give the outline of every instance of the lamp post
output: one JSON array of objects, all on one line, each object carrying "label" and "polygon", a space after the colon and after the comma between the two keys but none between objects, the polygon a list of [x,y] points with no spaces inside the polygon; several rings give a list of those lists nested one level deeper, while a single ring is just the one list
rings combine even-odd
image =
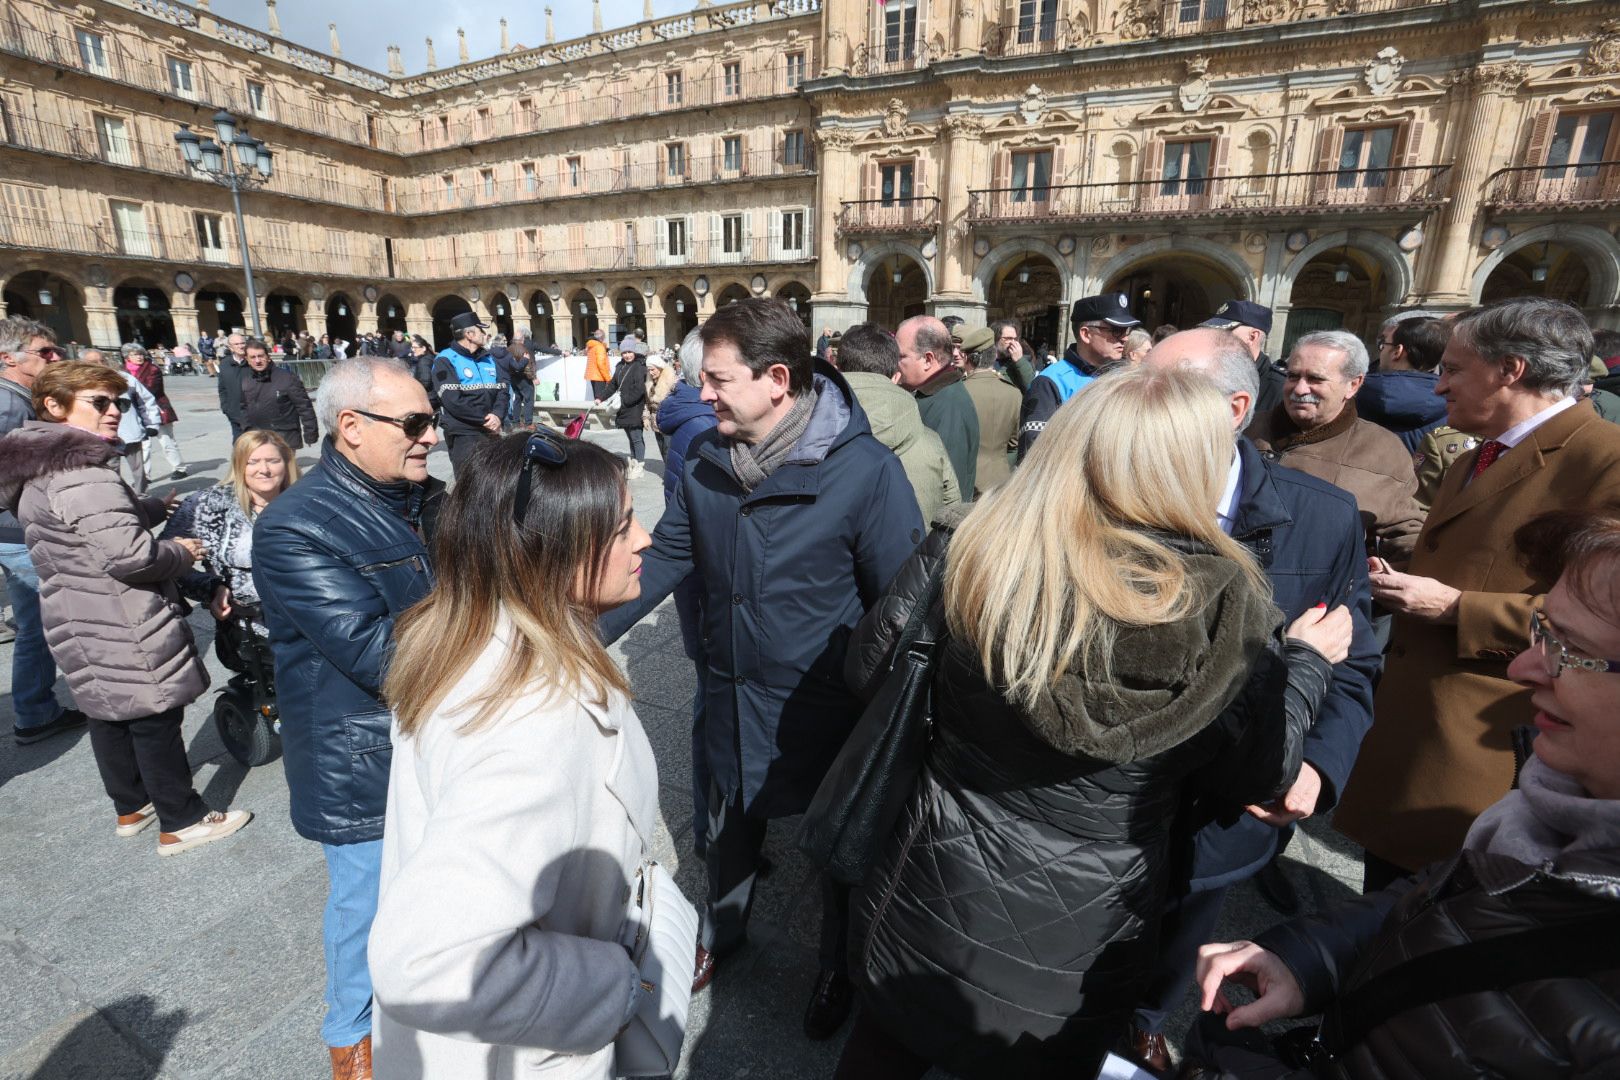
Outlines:
[{"label": "lamp post", "polygon": [[231,191],[254,337],[264,337],[240,198],[241,190],[262,185],[271,179],[273,164],[271,152],[264,143],[254,138],[225,110],[219,110],[212,119],[215,139],[200,137],[184,123],[174,137],[187,164],[195,174],[226,187]]}]

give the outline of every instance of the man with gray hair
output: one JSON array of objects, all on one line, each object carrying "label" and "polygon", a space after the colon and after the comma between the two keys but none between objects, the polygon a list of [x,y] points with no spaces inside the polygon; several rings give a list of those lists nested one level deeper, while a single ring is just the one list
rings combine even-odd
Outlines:
[{"label": "man with gray hair", "polygon": [[227,340],[227,349],[218,354],[217,392],[221,410],[228,420],[233,444],[243,431],[242,420],[243,409],[242,392],[242,383],[248,372],[246,353],[247,336],[239,331],[232,331]]},{"label": "man with gray hair", "polygon": [[1512,555],[1515,531],[1548,510],[1620,514],[1620,428],[1601,420],[1590,403],[1576,400],[1595,347],[1592,332],[1578,309],[1559,301],[1521,297],[1465,312],[1454,321],[1435,390],[1448,402],[1448,425],[1481,437],[1483,444],[1457,458],[1441,481],[1406,573],[1374,560],[1373,595],[1395,614],[1390,668],[1379,688],[1377,717],[1333,824],[1366,848],[1366,886],[1374,888],[1458,850],[1474,817],[1509,791],[1516,775],[1513,728],[1534,711],[1529,692],[1510,677],[1507,664],[1530,645],[1532,618],[1554,582],[1536,577]]},{"label": "man with gray hair", "polygon": [[1298,907],[1298,895],[1277,860],[1298,821],[1332,809],[1356,759],[1360,742],[1372,722],[1372,694],[1382,658],[1370,624],[1371,603],[1361,525],[1354,499],[1342,489],[1266,458],[1244,434],[1260,389],[1260,374],[1248,344],[1225,328],[1204,327],[1172,334],[1152,349],[1143,364],[1190,368],[1208,374],[1230,401],[1235,446],[1227,483],[1214,510],[1223,530],[1252,551],[1273,587],[1274,601],[1290,622],[1319,619],[1341,604],[1349,607],[1354,630],[1348,657],[1334,667],[1332,682],[1308,736],[1300,773],[1288,792],[1275,803],[1237,807],[1203,802],[1195,809],[1196,835],[1188,881],[1179,884],[1182,895],[1168,904],[1161,923],[1159,968],[1136,1012],[1125,1050],[1133,1060],[1162,1075],[1170,1074],[1164,1027],[1191,988],[1198,947],[1212,939],[1228,887],[1253,877],[1263,896],[1285,913]]},{"label": "man with gray hair", "polygon": [[1287,362],[1283,401],[1268,414],[1256,416],[1246,434],[1259,448],[1279,462],[1340,487],[1356,498],[1364,528],[1368,552],[1404,566],[1410,557],[1425,514],[1416,500],[1417,480],[1411,454],[1397,436],[1379,426],[1358,417],[1354,399],[1368,372],[1369,354],[1358,337],[1342,330],[1311,332],[1298,339]]},{"label": "man with gray hair", "polygon": [[367,941],[378,898],[384,813],[390,766],[390,713],[380,694],[396,618],[433,585],[428,555],[436,504],[445,486],[428,475],[427,456],[440,439],[426,392],[405,365],[391,358],[355,357],[334,363],[317,389],[316,409],[325,432],[320,463],[264,510],[254,526],[254,572],[275,659],[275,679],[282,716],[283,755],[293,826],[300,835],[322,844],[330,882],[324,921],[327,1013],[322,1028],[335,1076],[370,1076],[371,986],[367,963]]}]

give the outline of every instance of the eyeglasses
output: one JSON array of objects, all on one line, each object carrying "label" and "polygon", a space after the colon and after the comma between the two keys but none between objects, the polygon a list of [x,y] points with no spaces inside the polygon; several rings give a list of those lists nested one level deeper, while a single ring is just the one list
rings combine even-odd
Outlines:
[{"label": "eyeglasses", "polygon": [[1117,327],[1107,323],[1083,324],[1082,329],[1087,329],[1111,338],[1123,338],[1128,332],[1128,328]]},{"label": "eyeglasses", "polygon": [[437,427],[439,422],[437,416],[432,413],[409,413],[399,417],[391,417],[356,409],[355,413],[374,421],[387,423],[399,426],[406,437],[413,440],[419,439],[428,429]]},{"label": "eyeglasses", "polygon": [[115,407],[120,414],[128,411],[132,404],[130,399],[126,397],[114,397],[106,395],[96,395],[88,398],[76,397],[76,400],[89,405],[99,415],[104,414],[111,408]]},{"label": "eyeglasses", "polygon": [[1571,667],[1586,671],[1605,673],[1620,673],[1620,661],[1586,658],[1571,655],[1566,646],[1552,635],[1549,623],[1543,611],[1537,610],[1532,613],[1529,631],[1531,647],[1539,649],[1549,678],[1557,679],[1564,668]]},{"label": "eyeglasses", "polygon": [[64,358],[61,350],[53,346],[48,346],[38,350],[20,350],[21,354],[35,356],[47,362],[54,362]]},{"label": "eyeglasses", "polygon": [[1384,340],[1380,339],[1377,343],[1378,347],[1383,348],[1392,348],[1396,346],[1393,340]]},{"label": "eyeglasses", "polygon": [[514,518],[519,527],[523,527],[531,493],[531,465],[537,462],[551,468],[565,464],[568,458],[568,441],[547,430],[536,430],[527,440],[524,453],[525,463],[519,479],[514,499]]}]

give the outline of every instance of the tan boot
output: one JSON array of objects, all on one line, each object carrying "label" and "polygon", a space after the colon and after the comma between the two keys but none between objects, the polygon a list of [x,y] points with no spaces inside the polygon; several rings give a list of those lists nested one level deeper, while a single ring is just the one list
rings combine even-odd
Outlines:
[{"label": "tan boot", "polygon": [[373,1080],[371,1053],[371,1039],[369,1034],[359,1042],[347,1047],[329,1048],[333,1080]]}]

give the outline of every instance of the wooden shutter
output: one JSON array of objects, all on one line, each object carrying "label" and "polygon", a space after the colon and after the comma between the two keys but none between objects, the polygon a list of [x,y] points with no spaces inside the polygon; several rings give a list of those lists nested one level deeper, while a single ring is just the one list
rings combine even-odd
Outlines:
[{"label": "wooden shutter", "polygon": [[1208,188],[1210,205],[1214,207],[1227,205],[1229,158],[1233,135],[1230,130],[1216,135],[1213,140],[1211,168]]},{"label": "wooden shutter", "polygon": [[749,165],[748,151],[749,147],[749,139],[747,133],[738,134],[739,146],[739,174],[745,176],[749,175],[751,171]]},{"label": "wooden shutter", "polygon": [[[1556,109],[1543,109],[1536,114],[1532,122],[1524,164],[1534,166],[1543,166],[1547,161],[1548,153],[1558,114]],[[1542,175],[1539,169],[1531,169],[1520,173],[1517,198],[1528,201],[1534,200],[1538,182]]]},{"label": "wooden shutter", "polygon": [[1406,201],[1428,178],[1419,168],[1423,163],[1426,122],[1419,116],[1405,124],[1401,133],[1402,151],[1396,163],[1403,169],[1397,173],[1391,186],[1398,201]]},{"label": "wooden shutter", "polygon": [[1312,192],[1317,201],[1326,202],[1336,183],[1336,173],[1343,134],[1343,127],[1328,121],[1318,135],[1318,153],[1314,170],[1318,175],[1312,177]]},{"label": "wooden shutter", "polygon": [[1002,216],[1006,214],[1011,204],[1008,189],[1011,185],[1011,150],[1007,148],[999,148],[993,152],[990,203],[989,211],[992,216]]},{"label": "wooden shutter", "polygon": [[868,202],[872,202],[880,198],[881,192],[880,163],[874,160],[866,163],[863,168],[862,188],[860,196],[861,200]]},{"label": "wooden shutter", "polygon": [[1159,197],[1163,175],[1166,150],[1166,143],[1162,136],[1150,137],[1141,157],[1142,163],[1142,183],[1135,188],[1136,193],[1135,206],[1138,209],[1151,205]]}]

